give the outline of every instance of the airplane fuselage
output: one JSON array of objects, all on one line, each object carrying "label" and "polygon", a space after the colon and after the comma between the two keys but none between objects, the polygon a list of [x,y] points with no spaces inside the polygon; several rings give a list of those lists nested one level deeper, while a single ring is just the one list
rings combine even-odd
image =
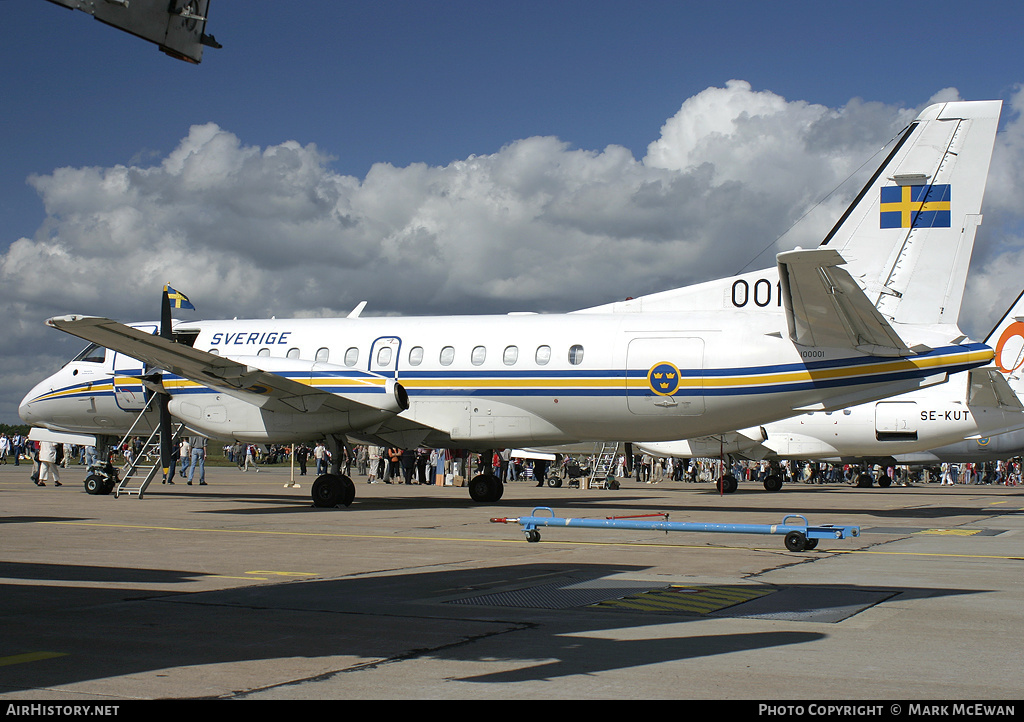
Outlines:
[{"label": "airplane fuselage", "polygon": [[[748,313],[732,309],[715,313],[586,313],[541,315],[312,319],[262,319],[177,323],[174,333],[192,341],[191,346],[336,394],[342,394],[378,407],[389,383],[397,382],[408,392],[409,408],[399,415],[433,430],[409,442],[482,448],[618,439],[670,440],[747,427],[779,418],[779,408],[801,409],[834,397],[838,386],[867,400],[910,389],[924,377],[979,365],[991,358],[991,351],[980,343],[955,346],[935,341],[930,352],[901,358],[872,356],[847,349],[806,348],[789,341],[782,313]],[[141,363],[108,350],[101,363],[82,359],[71,362],[28,394],[20,410],[25,421],[66,431],[115,433],[125,429],[145,405]],[[162,385],[171,394],[170,411],[194,430],[212,437],[266,442],[317,437],[373,425],[354,421],[350,413],[297,408],[292,414],[269,410],[167,372]]]}]

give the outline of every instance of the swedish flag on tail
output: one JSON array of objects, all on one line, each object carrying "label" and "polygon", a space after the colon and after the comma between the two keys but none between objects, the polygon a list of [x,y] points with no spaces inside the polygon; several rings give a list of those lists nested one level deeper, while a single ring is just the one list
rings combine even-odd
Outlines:
[{"label": "swedish flag on tail", "polygon": [[882,187],[880,197],[880,228],[951,228],[950,184],[936,184],[934,185],[902,185]]},{"label": "swedish flag on tail", "polygon": [[164,290],[170,303],[171,308],[196,310],[194,306],[184,294],[174,289],[168,285],[165,285]]}]

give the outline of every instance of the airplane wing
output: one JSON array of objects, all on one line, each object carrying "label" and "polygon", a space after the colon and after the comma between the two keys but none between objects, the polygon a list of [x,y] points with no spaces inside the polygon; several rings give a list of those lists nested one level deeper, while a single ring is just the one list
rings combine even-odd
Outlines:
[{"label": "airplane wing", "polygon": [[845,269],[838,267],[846,262],[836,250],[824,247],[808,250],[795,250],[778,254],[777,259],[784,306],[791,340],[805,346],[852,348],[871,355],[891,357],[913,355],[913,353],[871,302],[853,278]]},{"label": "airplane wing", "polygon": [[221,47],[213,37],[205,33],[208,12],[209,0],[121,0],[102,2],[91,0],[48,0],[52,3],[91,14],[95,19],[158,45],[161,50],[172,57],[195,64],[200,64],[204,45],[216,48]]},{"label": "airplane wing", "polygon": [[[320,411],[365,412],[384,412],[359,416],[370,421],[359,426],[383,439],[394,433],[406,438],[419,435],[422,440],[434,428],[396,416],[409,405],[404,390],[389,379],[365,372],[353,377],[349,393],[332,393],[296,379],[193,348],[102,317],[71,316],[49,318],[47,325],[121,353],[155,367],[270,411],[289,413],[316,413]],[[260,358],[270,364],[276,360]]]}]

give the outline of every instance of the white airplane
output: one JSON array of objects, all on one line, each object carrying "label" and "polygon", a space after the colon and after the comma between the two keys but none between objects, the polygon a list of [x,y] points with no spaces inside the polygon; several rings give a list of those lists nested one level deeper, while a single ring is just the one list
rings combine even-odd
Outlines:
[{"label": "white airplane", "polygon": [[[841,408],[944,382],[949,374],[987,364],[993,351],[967,339],[955,323],[973,242],[1001,105],[1000,101],[941,103],[928,108],[898,137],[891,152],[818,249],[780,252],[775,268],[566,314],[392,318],[360,318],[361,305],[348,318],[191,321],[135,328],[103,318],[72,315],[49,319],[48,324],[94,344],[27,394],[19,410],[24,421],[56,431],[113,435],[144,409],[146,388],[166,399],[167,413],[208,438],[271,442],[324,438],[336,453],[347,438],[401,447],[420,445],[476,449],[548,445],[629,438],[647,442],[685,438],[762,424],[807,410]],[[312,485],[315,505],[351,504],[355,486],[339,471],[337,452],[332,469]],[[495,476],[483,473],[470,481],[470,494],[476,501],[497,501],[504,487]],[[149,427],[162,415],[149,411]]]},{"label": "white airplane", "polygon": [[[811,460],[877,463],[898,460],[925,461],[936,458],[929,450],[951,444],[962,444],[971,461],[980,460],[974,450],[985,451],[988,447],[1001,448],[1009,438],[1024,442],[1024,407],[1020,398],[1024,385],[1015,373],[1024,360],[1024,324],[1013,320],[1024,315],[1024,297],[1022,293],[984,341],[996,350],[993,365],[951,375],[949,382],[887,399],[834,411],[814,411],[743,431],[672,442],[634,444],[638,451],[659,457],[690,458],[717,458],[724,456],[757,460]],[[782,489],[782,475],[773,471],[762,482],[768,492]],[[736,478],[726,473],[720,481],[720,490],[727,494],[736,490]],[[860,486],[871,486],[871,477],[864,473],[857,479]],[[1024,452],[1024,443],[1018,443],[1016,448]]]}]

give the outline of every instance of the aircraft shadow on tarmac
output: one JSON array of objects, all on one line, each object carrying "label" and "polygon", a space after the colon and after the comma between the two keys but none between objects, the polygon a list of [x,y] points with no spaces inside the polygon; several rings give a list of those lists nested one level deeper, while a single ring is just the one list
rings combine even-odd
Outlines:
[{"label": "aircraft shadow on tarmac", "polygon": [[[497,660],[500,671],[461,677],[464,681],[495,682],[538,680],[812,642],[828,636],[822,632],[797,629],[730,634],[679,635],[679,624],[706,618],[694,613],[644,613],[585,607],[550,609],[503,607],[452,603],[469,596],[555,582],[576,584],[642,577],[647,567],[626,565],[542,563],[252,585],[223,590],[183,594],[104,586],[104,582],[186,581],[203,576],[201,572],[5,563],[0,569],[7,579],[46,580],[48,584],[4,584],[0,590],[0,616],[8,621],[0,657],[46,650],[52,658],[5,666],[0,690],[12,692],[128,676],[137,677],[138,694],[154,694],[146,682],[181,667],[286,659],[340,657],[327,663],[309,663],[310,676],[322,677],[405,659],[426,658],[487,666]],[[904,599],[981,593],[985,590],[804,585],[775,588],[792,612],[849,594]],[[302,680],[271,674],[262,679],[264,686],[288,685]]]}]

